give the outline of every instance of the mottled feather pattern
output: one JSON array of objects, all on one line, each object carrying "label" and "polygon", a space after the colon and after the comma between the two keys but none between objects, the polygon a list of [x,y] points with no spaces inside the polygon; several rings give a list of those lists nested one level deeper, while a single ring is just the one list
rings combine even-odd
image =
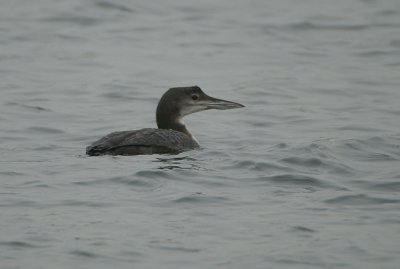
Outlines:
[{"label": "mottled feather pattern", "polygon": [[193,149],[199,146],[184,133],[172,130],[149,128],[132,131],[123,131],[111,133],[95,142],[86,149],[87,154],[92,155],[99,155],[107,151],[112,151],[117,148],[120,149],[126,147],[126,148],[139,147],[157,147],[161,149],[159,153],[164,153],[165,149],[174,152],[180,152],[184,150]]}]

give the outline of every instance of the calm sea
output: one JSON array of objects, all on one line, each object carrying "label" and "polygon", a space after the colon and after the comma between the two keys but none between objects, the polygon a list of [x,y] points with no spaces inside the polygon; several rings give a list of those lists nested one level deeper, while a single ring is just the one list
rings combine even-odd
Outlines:
[{"label": "calm sea", "polygon": [[[10,1],[2,0],[0,6],[0,269],[139,268],[219,268],[226,269],[345,268],[398,269],[400,263],[400,1],[396,0],[279,0],[163,1],[131,0]],[[209,95],[242,103],[246,108],[224,111],[206,111],[186,117],[186,124],[200,142],[202,149],[175,155],[116,157],[85,157],[85,146],[113,131],[155,127],[155,109],[159,98],[169,87],[198,85]]]}]

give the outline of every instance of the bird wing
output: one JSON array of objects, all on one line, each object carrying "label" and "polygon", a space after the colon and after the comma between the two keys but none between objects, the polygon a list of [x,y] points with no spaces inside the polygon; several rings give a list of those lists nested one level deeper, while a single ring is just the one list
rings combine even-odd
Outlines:
[{"label": "bird wing", "polygon": [[98,155],[106,153],[108,151],[112,151],[118,148],[129,147],[156,147],[163,148],[172,152],[178,152],[187,149],[194,149],[197,145],[184,133],[172,130],[148,128],[139,130],[127,131],[113,132],[98,140],[86,148],[86,153],[90,155]]}]

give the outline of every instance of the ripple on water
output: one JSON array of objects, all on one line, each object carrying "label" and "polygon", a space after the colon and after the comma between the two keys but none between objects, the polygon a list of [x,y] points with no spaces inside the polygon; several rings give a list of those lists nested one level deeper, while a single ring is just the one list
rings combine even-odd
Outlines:
[{"label": "ripple on water", "polygon": [[159,187],[160,184],[152,178],[148,179],[141,179],[134,176],[116,176],[118,177],[113,177],[107,180],[107,181],[120,184],[127,185],[131,187],[133,187],[141,189],[153,189]]},{"label": "ripple on water", "polygon": [[210,204],[219,203],[229,201],[229,199],[225,197],[219,196],[211,196],[199,194],[191,194],[193,195],[188,195],[172,200],[173,203],[184,204]]},{"label": "ripple on water", "polygon": [[59,129],[52,128],[46,127],[37,126],[34,126],[32,127],[27,128],[28,133],[29,132],[41,133],[54,134],[59,134],[64,133],[64,131]]},{"label": "ripple on water", "polygon": [[174,251],[186,253],[192,253],[199,252],[202,250],[198,248],[176,247],[174,246],[160,245],[151,245],[152,248],[160,249],[168,251]]},{"label": "ripple on water", "polygon": [[327,188],[339,190],[344,190],[345,188],[338,186],[332,184],[317,178],[305,175],[299,174],[280,174],[282,175],[266,176],[262,176],[256,179],[259,181],[266,182],[270,182],[274,184],[280,184],[290,186],[299,186],[308,187],[323,188]]},{"label": "ripple on water", "polygon": [[196,163],[198,163],[196,159],[186,156],[182,156],[184,157],[176,157],[158,158],[152,162],[157,162],[161,164],[162,165],[158,167],[158,169],[165,170],[201,170],[202,168]]},{"label": "ripple on water", "polygon": [[293,165],[297,167],[304,167],[308,172],[310,168],[312,169],[323,170],[329,173],[337,174],[342,175],[350,175],[354,174],[354,170],[350,167],[340,163],[330,160],[314,157],[288,157],[286,158],[282,158],[280,161],[287,164]]},{"label": "ripple on water", "polygon": [[111,203],[101,202],[88,201],[76,200],[63,200],[56,204],[53,205],[58,206],[65,207],[63,206],[74,207],[83,207],[96,208],[100,208],[107,207],[111,205]]},{"label": "ripple on water", "polygon": [[325,202],[329,204],[346,205],[377,205],[381,204],[398,203],[400,202],[400,199],[394,199],[382,198],[374,197],[364,194],[360,194],[358,195],[345,195],[339,196],[335,198],[325,200]]},{"label": "ripple on water", "polygon": [[51,144],[49,145],[40,146],[32,148],[33,150],[38,151],[46,151],[59,149],[62,148],[58,145]]},{"label": "ripple on water", "polygon": [[338,147],[340,153],[351,157],[361,161],[395,161],[400,159],[400,140],[397,136],[395,137],[373,137],[365,139],[351,139],[343,141]]},{"label": "ripple on water", "polygon": [[238,161],[230,168],[239,169],[248,169],[254,171],[274,172],[273,171],[287,172],[294,171],[290,167],[278,165],[271,162],[260,162],[249,160],[246,160],[242,161]]},{"label": "ripple on water", "polygon": [[276,25],[271,24],[262,26],[262,29],[267,32],[270,30],[279,29],[277,30],[304,31],[356,31],[365,30],[373,27],[373,25],[367,24],[331,24],[315,22],[307,21],[300,22],[292,23],[281,25]]},{"label": "ripple on water", "polygon": [[16,176],[18,177],[26,175],[24,174],[19,172],[11,171],[0,171],[0,175],[7,176]]},{"label": "ripple on water", "polygon": [[0,241],[0,246],[9,247],[9,248],[18,249],[36,248],[37,248],[41,247],[30,243],[29,243],[21,241]]},{"label": "ripple on water", "polygon": [[123,93],[117,92],[109,92],[111,93],[106,93],[102,94],[103,97],[108,99],[112,99],[129,100],[137,100],[137,97],[131,96],[130,95],[128,92],[121,92]]},{"label": "ripple on water", "polygon": [[27,105],[22,103],[12,102],[6,102],[5,105],[8,106],[15,106],[24,108],[32,111],[41,112],[47,112],[52,111],[49,109],[41,106],[37,106]]},{"label": "ripple on water", "polygon": [[173,179],[174,177],[169,173],[165,171],[161,170],[143,170],[136,173],[135,172],[135,176],[144,178],[153,179],[159,178],[162,179]]},{"label": "ripple on water", "polygon": [[125,175],[110,177],[94,180],[84,180],[73,182],[73,184],[84,186],[89,186],[105,184],[120,184],[128,186],[136,190],[152,190],[160,187],[161,184],[159,180],[154,178],[150,176],[151,174],[144,173],[148,177],[143,177],[140,172],[133,175]]},{"label": "ripple on water", "polygon": [[0,207],[13,207],[17,208],[21,207],[22,208],[26,207],[31,208],[39,207],[39,204],[33,201],[28,200],[10,201],[10,200],[6,202],[8,203],[0,203]]},{"label": "ripple on water", "polygon": [[395,57],[400,55],[400,52],[397,50],[368,50],[370,51],[360,52],[356,54],[356,55],[360,57],[379,57],[386,56]]},{"label": "ripple on water", "polygon": [[[370,184],[372,189],[374,190],[387,191],[392,192],[396,192],[400,191],[400,182],[398,181],[391,181],[389,182],[383,182]],[[399,177],[400,179],[400,176]]]},{"label": "ripple on water", "polygon": [[132,13],[136,12],[134,10],[128,7],[123,5],[110,2],[104,1],[98,1],[94,4],[98,7],[101,8],[108,10],[115,10],[125,12]]},{"label": "ripple on water", "polygon": [[101,256],[92,252],[80,250],[74,250],[69,253],[76,256],[78,256],[88,258],[97,258]]},{"label": "ripple on water", "polygon": [[292,232],[299,233],[299,232],[302,233],[315,233],[316,231],[310,228],[303,226],[295,226],[291,228]]},{"label": "ripple on water", "polygon": [[29,188],[53,188],[53,185],[47,184],[40,180],[28,180],[30,181],[23,182],[21,185],[21,186]]},{"label": "ripple on water", "polygon": [[101,18],[92,17],[88,16],[84,16],[73,14],[59,14],[59,15],[48,17],[41,19],[43,22],[56,23],[65,23],[74,24],[82,26],[90,26],[98,24],[99,24],[105,21]]}]

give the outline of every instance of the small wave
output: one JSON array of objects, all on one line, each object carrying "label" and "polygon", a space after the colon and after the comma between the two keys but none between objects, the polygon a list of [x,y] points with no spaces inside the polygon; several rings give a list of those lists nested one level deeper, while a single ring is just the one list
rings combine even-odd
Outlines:
[{"label": "small wave", "polygon": [[38,205],[37,203],[33,201],[23,200],[21,201],[17,201],[5,203],[1,203],[0,206],[1,207],[13,207],[17,208],[22,207],[26,207],[30,208],[37,207]]},{"label": "small wave", "polygon": [[162,164],[158,169],[163,170],[199,170],[203,169],[196,163],[198,163],[196,159],[186,156],[182,156],[184,157],[176,157],[158,158],[152,162],[158,162]]},{"label": "small wave", "polygon": [[398,181],[393,181],[391,182],[387,182],[370,184],[371,188],[371,189],[376,190],[393,192],[397,192],[400,191],[400,182]]},{"label": "small wave", "polygon": [[45,22],[56,23],[67,23],[76,24],[82,26],[90,26],[98,24],[104,21],[101,19],[87,16],[83,16],[68,14],[61,14],[61,15],[49,17],[43,19],[41,20]]},{"label": "small wave", "polygon": [[247,160],[243,161],[239,161],[235,163],[232,167],[232,168],[241,169],[247,169],[255,171],[266,171],[264,172],[271,171],[269,172],[275,171],[288,172],[292,171],[292,169],[288,167],[278,165],[273,163],[267,162],[259,162]]},{"label": "small wave", "polygon": [[293,157],[289,157],[287,158],[281,159],[282,162],[284,162],[292,164],[301,165],[309,167],[319,167],[325,165],[320,159],[316,158],[307,158]]},{"label": "small wave", "polygon": [[324,170],[330,173],[342,175],[350,175],[354,174],[354,172],[352,168],[343,164],[330,160],[324,160],[320,158],[314,157],[288,157],[280,160],[280,161],[288,164],[297,166],[302,167],[308,171],[309,171],[310,168],[317,170]]},{"label": "small wave", "polygon": [[153,186],[155,185],[151,182],[153,181],[139,179],[131,176],[117,176],[119,177],[115,177],[108,179],[108,181],[116,183],[123,184],[136,187],[149,188],[155,187]]},{"label": "small wave", "polygon": [[152,177],[143,179],[139,178],[135,175],[127,175],[125,176],[117,176],[106,178],[99,179],[95,180],[85,180],[73,182],[73,184],[84,186],[90,186],[102,184],[109,184],[111,183],[124,185],[129,186],[138,190],[145,190],[158,188],[161,184],[153,178]]},{"label": "small wave", "polygon": [[267,176],[263,176],[258,178],[259,181],[264,181],[281,184],[297,186],[311,187],[324,188],[330,188],[342,190],[345,188],[339,187],[321,180],[314,177],[298,174],[282,174],[284,175]]},{"label": "small wave", "polygon": [[143,170],[136,173],[135,172],[135,176],[146,178],[154,179],[155,178],[159,178],[166,179],[164,178],[170,179],[174,178],[168,173],[164,171],[160,170]]},{"label": "small wave", "polygon": [[46,146],[41,146],[33,148],[33,150],[38,151],[45,151],[58,149],[61,147],[57,145],[44,145]]},{"label": "small wave", "polygon": [[364,31],[376,28],[398,28],[400,25],[396,23],[380,23],[358,24],[352,24],[350,23],[346,24],[344,23],[340,24],[328,23],[324,23],[313,21],[303,21],[299,22],[284,24],[275,24],[261,25],[260,27],[262,32],[269,34],[275,30],[304,31],[337,31],[341,32],[346,31],[352,32],[353,31]]},{"label": "small wave", "polygon": [[400,51],[398,50],[371,50],[369,51],[361,52],[356,54],[356,56],[365,57],[372,57],[389,56],[398,56],[400,55]]},{"label": "small wave", "polygon": [[348,205],[375,205],[382,204],[395,203],[399,203],[400,201],[399,199],[392,199],[382,198],[372,197],[368,195],[362,194],[358,194],[360,195],[344,195],[334,198],[326,200],[324,201],[329,204]]},{"label": "small wave", "polygon": [[102,94],[102,97],[109,99],[129,100],[137,100],[137,97],[129,96],[129,93],[123,93],[113,92],[109,92],[111,93],[106,93]]},{"label": "small wave", "polygon": [[11,171],[0,171],[0,175],[7,176],[16,176],[21,177],[19,176],[24,176],[25,174],[19,172]]},{"label": "small wave", "polygon": [[368,29],[371,25],[363,24],[323,24],[312,22],[305,21],[301,22],[293,23],[281,25],[272,24],[268,25],[263,25],[262,28],[264,32],[269,33],[269,30],[275,30],[273,29],[282,30],[309,31],[314,30],[318,30],[345,31],[358,31]]},{"label": "small wave", "polygon": [[302,226],[294,226],[293,228],[292,226],[292,231],[294,232],[309,233],[315,233],[316,231],[310,228],[309,228]]},{"label": "small wave", "polygon": [[99,1],[95,3],[96,6],[107,10],[114,10],[126,12],[131,13],[135,12],[134,11],[134,10],[123,5],[114,3],[110,1],[111,2],[103,1]]},{"label": "small wave", "polygon": [[106,207],[110,206],[110,203],[100,202],[85,201],[71,200],[64,200],[60,202],[54,205],[57,206],[62,206],[81,207],[86,207],[95,208]]},{"label": "small wave", "polygon": [[59,134],[64,133],[64,131],[59,129],[51,128],[47,127],[36,126],[32,127],[28,127],[27,130],[32,132],[41,133],[55,134]]},{"label": "small wave", "polygon": [[14,248],[18,249],[31,248],[37,248],[41,246],[34,245],[30,243],[28,243],[21,241],[0,241],[0,246],[2,246]]},{"label": "small wave", "polygon": [[[66,34],[58,33],[60,34],[55,34],[55,36],[64,41],[65,40],[71,42],[79,42],[86,41],[85,37],[79,36],[78,35]],[[61,57],[63,56],[56,56],[60,59],[66,59]]]},{"label": "small wave", "polygon": [[394,40],[390,42],[390,45],[397,48],[400,48],[400,39],[396,39],[398,40]]},{"label": "small wave", "polygon": [[398,14],[398,11],[393,9],[387,9],[385,10],[384,10],[376,12],[376,15],[385,16],[383,17],[390,16],[394,16]]},{"label": "small wave", "polygon": [[369,25],[365,24],[320,24],[312,22],[299,22],[301,23],[297,23],[289,24],[288,27],[295,30],[329,30],[348,31],[355,31],[364,30],[370,27]]},{"label": "small wave", "polygon": [[283,258],[276,258],[270,259],[277,263],[281,265],[280,268],[287,268],[289,264],[291,266],[289,267],[298,268],[343,268],[348,267],[347,264],[339,261],[330,263],[322,262],[318,260],[317,261],[313,255],[313,257],[309,256],[309,257],[306,256],[297,258],[288,256],[289,257]]},{"label": "small wave", "polygon": [[153,248],[169,251],[174,251],[181,252],[192,253],[199,252],[202,250],[198,248],[176,247],[170,246],[150,246]]},{"label": "small wave", "polygon": [[98,255],[92,252],[79,250],[73,250],[75,251],[71,251],[70,254],[77,256],[88,258],[96,258],[101,256],[99,255]]},{"label": "small wave", "polygon": [[43,181],[39,180],[32,180],[25,182],[22,184],[21,185],[25,187],[34,188],[53,188],[53,186],[48,184],[43,183]]},{"label": "small wave", "polygon": [[350,124],[352,125],[348,125],[337,128],[338,130],[345,131],[354,131],[371,132],[376,132],[380,131],[379,129],[375,128],[368,127],[354,124]]},{"label": "small wave", "polygon": [[44,111],[47,112],[51,111],[50,109],[40,106],[35,106],[23,104],[15,102],[8,102],[4,104],[8,106],[16,106],[24,108],[35,111],[40,112]]},{"label": "small wave", "polygon": [[400,159],[400,139],[397,135],[392,137],[374,137],[363,139],[351,139],[343,141],[337,145],[338,153],[341,155],[345,155],[360,161],[396,161]]},{"label": "small wave", "polygon": [[227,199],[229,198],[218,196],[208,196],[200,195],[196,194],[196,195],[185,196],[174,200],[172,201],[173,203],[184,204],[188,203],[191,204],[202,204],[217,203],[224,202],[230,199]]}]

